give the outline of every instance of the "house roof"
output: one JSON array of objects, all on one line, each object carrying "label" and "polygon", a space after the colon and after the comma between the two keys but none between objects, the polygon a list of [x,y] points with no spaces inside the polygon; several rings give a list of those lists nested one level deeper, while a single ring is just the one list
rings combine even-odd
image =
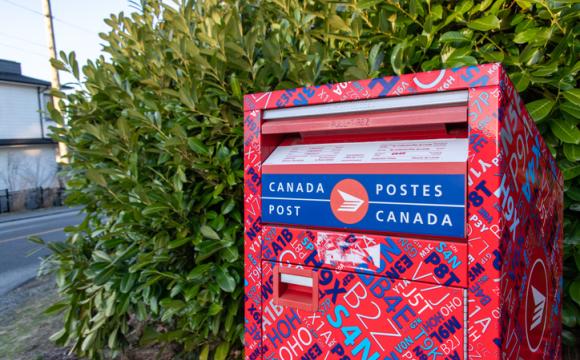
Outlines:
[{"label": "house roof", "polygon": [[49,87],[51,84],[50,82],[21,75],[17,74],[7,73],[0,72],[0,81],[11,82],[26,84],[37,85],[45,87]]},{"label": "house roof", "polygon": [[0,81],[5,82],[11,82],[25,84],[36,85],[44,87],[49,87],[51,83],[47,81],[29,77],[22,75],[20,63],[8,60],[0,59]]}]

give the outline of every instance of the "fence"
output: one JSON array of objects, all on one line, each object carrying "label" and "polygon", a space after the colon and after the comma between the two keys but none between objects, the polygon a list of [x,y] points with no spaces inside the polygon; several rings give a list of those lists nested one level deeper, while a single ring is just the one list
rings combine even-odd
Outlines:
[{"label": "fence", "polygon": [[28,210],[32,210],[42,208],[47,208],[55,206],[62,206],[65,198],[64,192],[64,188],[45,188],[40,187],[36,188],[13,192],[8,191],[8,189],[0,190],[0,213]]}]

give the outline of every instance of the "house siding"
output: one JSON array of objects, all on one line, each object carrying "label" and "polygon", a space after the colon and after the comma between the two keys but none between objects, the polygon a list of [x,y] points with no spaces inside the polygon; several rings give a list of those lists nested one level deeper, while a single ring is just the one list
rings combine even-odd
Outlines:
[{"label": "house siding", "polygon": [[0,139],[39,139],[43,137],[43,132],[41,122],[41,115],[39,110],[38,87],[13,84],[8,84],[0,83]]}]

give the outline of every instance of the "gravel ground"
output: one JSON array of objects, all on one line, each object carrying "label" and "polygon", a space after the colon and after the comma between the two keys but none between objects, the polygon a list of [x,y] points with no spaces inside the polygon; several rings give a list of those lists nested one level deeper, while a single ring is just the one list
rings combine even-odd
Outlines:
[{"label": "gravel ground", "polygon": [[[68,349],[59,348],[49,340],[50,336],[61,329],[62,319],[62,314],[50,315],[43,314],[45,309],[58,300],[54,278],[48,276],[32,280],[0,297],[0,360],[80,360],[75,356],[68,354]],[[127,350],[125,354],[117,358],[117,360],[170,360],[174,357],[171,348],[162,348],[154,345],[147,347],[135,347]]]}]

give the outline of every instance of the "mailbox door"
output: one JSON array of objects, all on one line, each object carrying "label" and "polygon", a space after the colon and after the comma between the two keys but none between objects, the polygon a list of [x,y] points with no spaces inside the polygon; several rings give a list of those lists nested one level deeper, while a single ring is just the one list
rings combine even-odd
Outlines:
[{"label": "mailbox door", "polygon": [[264,260],[262,280],[262,344],[264,351],[263,359],[373,359],[465,359],[466,290],[404,280],[398,280],[367,274],[302,266],[296,267]]}]

